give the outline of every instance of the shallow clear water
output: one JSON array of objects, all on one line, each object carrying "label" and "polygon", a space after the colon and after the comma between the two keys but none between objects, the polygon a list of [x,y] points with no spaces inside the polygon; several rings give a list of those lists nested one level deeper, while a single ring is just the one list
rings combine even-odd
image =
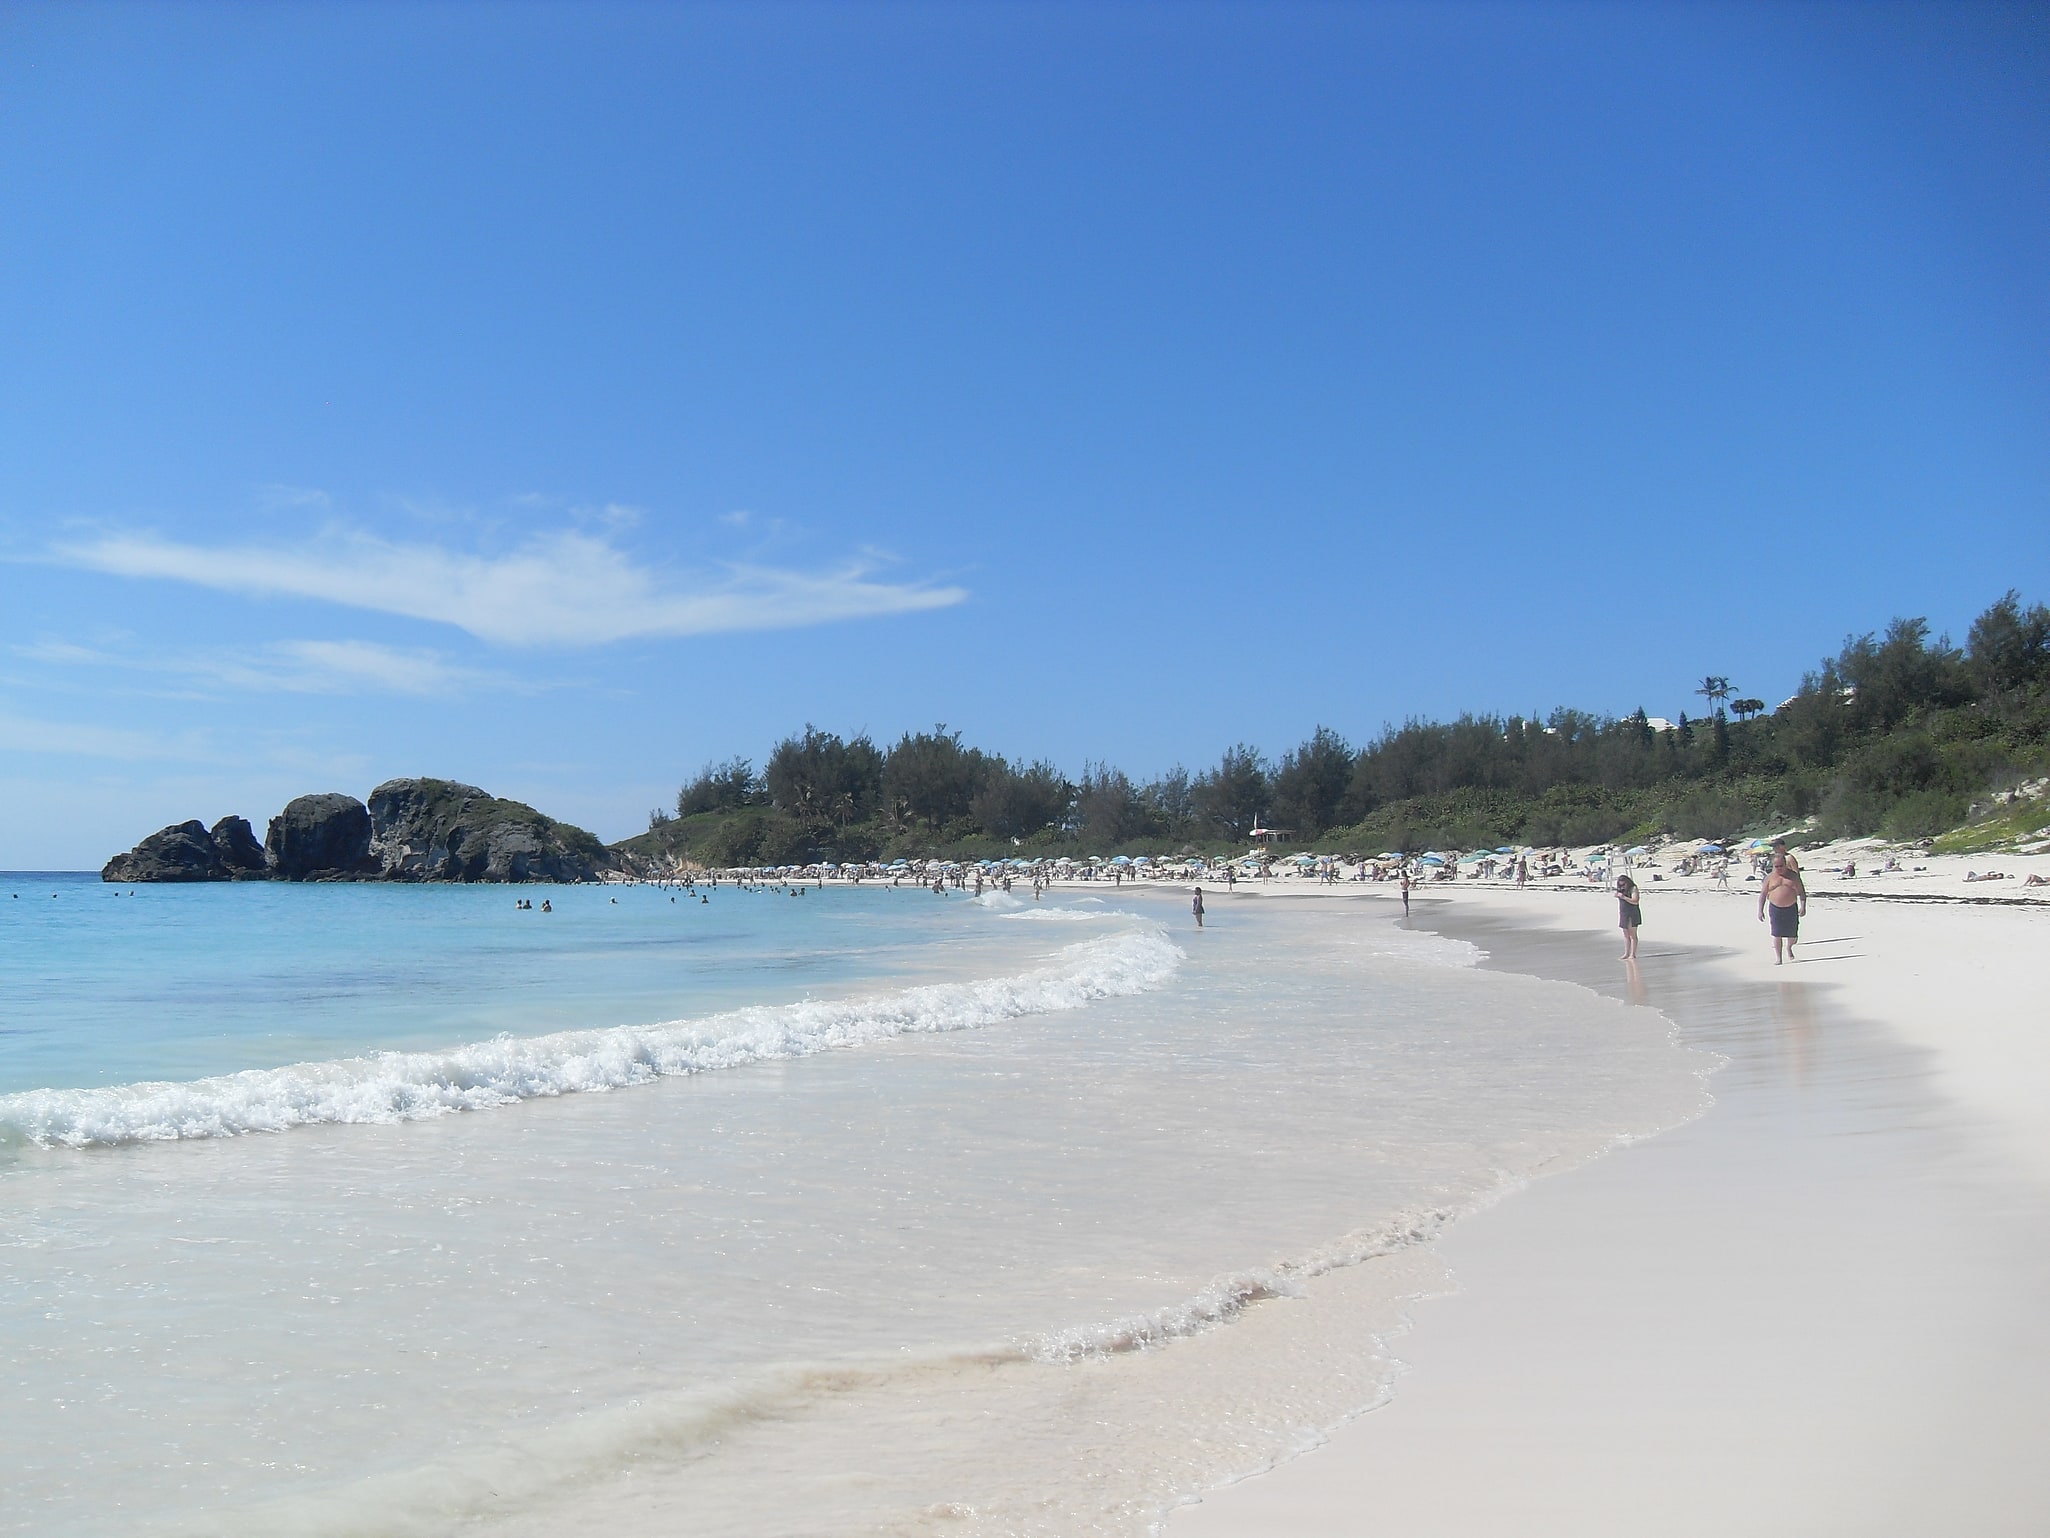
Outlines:
[{"label": "shallow clear water", "polygon": [[258,883],[115,887],[90,874],[0,875],[0,1091],[193,1078],[387,1048],[438,1046],[496,1036],[660,1020],[830,992],[886,972],[906,976],[936,968],[932,944],[1002,947],[987,925],[915,888],[867,888],[857,903],[710,887],[695,895],[651,888]]},{"label": "shallow clear water", "polygon": [[[554,915],[515,914],[503,889],[186,889],[95,901],[7,928],[4,999],[33,1018],[5,1039],[9,1160],[0,1175],[0,1325],[17,1388],[0,1410],[0,1513],[20,1532],[557,1532],[601,1517],[609,1530],[707,1532],[1143,1532],[1176,1495],[1265,1461],[1386,1390],[1391,1370],[1374,1337],[1429,1279],[1429,1233],[1534,1174],[1692,1114],[1701,1068],[1653,1016],[1562,986],[1474,971],[1472,949],[1394,927],[1376,904],[1223,900],[1199,935],[1174,901],[979,903],[890,889],[714,896],[719,931],[654,889],[569,891]],[[210,1016],[203,979],[219,953],[237,957],[234,1007]],[[173,1078],[180,1063],[222,1078],[137,1091],[118,1075]]]}]

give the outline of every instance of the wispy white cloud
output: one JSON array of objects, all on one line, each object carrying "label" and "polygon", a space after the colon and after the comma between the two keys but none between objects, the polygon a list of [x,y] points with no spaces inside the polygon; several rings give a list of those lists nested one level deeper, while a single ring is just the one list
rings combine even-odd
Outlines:
[{"label": "wispy white cloud", "polygon": [[148,651],[96,649],[47,637],[8,649],[23,661],[59,666],[115,668],[178,679],[182,685],[250,692],[325,694],[394,694],[425,697],[453,695],[479,688],[524,689],[530,686],[505,674],[458,664],[431,650],[393,647],[361,640],[288,640],[242,650]]},{"label": "wispy white cloud", "polygon": [[32,662],[63,665],[105,665],[118,662],[119,658],[107,652],[54,638],[45,637],[28,644],[15,645],[9,648],[13,655]]},{"label": "wispy white cloud", "polygon": [[391,647],[360,640],[326,641],[304,640],[274,643],[253,654],[194,660],[195,669],[208,668],[221,683],[244,689],[305,693],[383,693],[422,696],[449,696],[478,686],[507,687],[514,682],[504,675],[455,664],[428,650]]},{"label": "wispy white cloud", "polygon": [[65,564],[132,578],[172,580],[251,596],[311,599],[456,626],[485,641],[507,646],[594,645],[630,639],[792,628],[935,609],[959,603],[968,595],[959,587],[877,581],[877,562],[865,558],[813,573],[755,564],[728,564],[716,581],[682,582],[642,567],[602,536],[573,530],[541,537],[506,555],[484,556],[426,544],[398,544],[357,532],[335,532],[306,545],[202,547],[145,535],[112,535],[53,548],[51,557]]},{"label": "wispy white cloud", "polygon": [[331,506],[331,500],[326,492],[313,488],[298,487],[280,483],[269,483],[255,487],[255,499],[258,506],[270,511],[325,511]]},{"label": "wispy white cloud", "polygon": [[137,762],[167,760],[215,762],[217,755],[199,734],[164,735],[134,729],[93,724],[58,722],[0,713],[0,750],[17,753],[87,757]]}]

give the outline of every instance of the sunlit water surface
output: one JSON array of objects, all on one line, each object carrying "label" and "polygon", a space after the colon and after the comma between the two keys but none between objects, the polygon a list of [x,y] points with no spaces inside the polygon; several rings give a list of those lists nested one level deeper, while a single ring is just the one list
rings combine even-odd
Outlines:
[{"label": "sunlit water surface", "polygon": [[1217,898],[1200,934],[1177,897],[939,898],[913,888],[675,894],[655,888],[525,890],[557,911],[517,912],[507,888],[273,887],[136,888],[0,877],[0,1327],[15,1390],[0,1405],[0,1530],[37,1534],[562,1532],[595,1521],[618,1533],[1146,1532],[1176,1498],[1277,1457],[1388,1391],[1393,1371],[1379,1342],[1407,1299],[1438,1284],[1429,1235],[1519,1183],[1695,1113],[1705,1064],[1674,1044],[1662,1019],[1562,985],[1474,970],[1473,948],[1400,928],[1381,904]]}]

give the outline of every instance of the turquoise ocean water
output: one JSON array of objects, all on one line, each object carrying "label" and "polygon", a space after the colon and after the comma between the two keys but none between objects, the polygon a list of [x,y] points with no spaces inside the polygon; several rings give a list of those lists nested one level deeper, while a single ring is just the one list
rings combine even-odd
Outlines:
[{"label": "turquoise ocean water", "polygon": [[1199,933],[1176,892],[941,899],[917,888],[715,891],[709,903],[653,887],[103,886],[96,879],[0,876],[0,1339],[13,1375],[0,1411],[0,1532],[31,1534],[618,1534],[1147,1533],[1179,1498],[1293,1451],[1394,1384],[1383,1336],[1432,1277],[1431,1235],[1530,1178],[1694,1113],[1703,1069],[1657,1018],[1565,986],[1475,970],[1473,949],[1402,927],[1386,902],[1222,898]]},{"label": "turquoise ocean water", "polygon": [[[657,888],[430,886],[269,883],[115,887],[85,873],[0,873],[0,1091],[188,1079],[386,1048],[414,1048],[591,1026],[639,1023],[794,999],[880,975],[914,975],[935,965],[934,948],[989,947],[990,929],[918,889],[871,889],[854,902],[708,888],[696,896]],[[902,924],[903,909],[916,909],[916,927]]]}]

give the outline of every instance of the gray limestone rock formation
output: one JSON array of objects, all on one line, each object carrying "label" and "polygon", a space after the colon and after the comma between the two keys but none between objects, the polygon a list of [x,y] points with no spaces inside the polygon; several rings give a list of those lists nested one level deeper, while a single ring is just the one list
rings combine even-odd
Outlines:
[{"label": "gray limestone rock formation", "polygon": [[327,793],[296,797],[270,822],[264,846],[266,861],[274,878],[296,880],[332,878],[376,874],[380,866],[370,855],[371,821],[364,803],[342,793]]},{"label": "gray limestone rock formation", "polygon": [[373,789],[368,805],[341,793],[300,796],[270,821],[265,842],[258,844],[247,819],[223,817],[210,832],[198,820],[166,828],[106,864],[101,874],[107,882],[278,880],[374,880],[492,882],[574,882],[595,880],[619,863],[598,839],[582,829],[555,821],[525,804],[497,798],[474,786],[438,779],[394,779]]},{"label": "gray limestone rock formation", "polygon": [[371,791],[368,805],[372,828],[371,852],[388,878],[400,880],[486,882],[550,881],[569,882],[593,880],[614,862],[599,841],[584,830],[554,821],[525,804],[494,797],[477,787],[439,779],[405,778],[385,782]]},{"label": "gray limestone rock formation", "polygon": [[264,846],[255,838],[250,823],[240,816],[228,816],[219,820],[211,830],[211,838],[220,864],[231,879],[262,879],[269,874]]},{"label": "gray limestone rock formation", "polygon": [[103,881],[129,883],[160,882],[199,882],[227,879],[227,873],[221,862],[211,835],[201,822],[194,820],[165,828],[141,841],[131,852],[110,859],[102,870]]}]

